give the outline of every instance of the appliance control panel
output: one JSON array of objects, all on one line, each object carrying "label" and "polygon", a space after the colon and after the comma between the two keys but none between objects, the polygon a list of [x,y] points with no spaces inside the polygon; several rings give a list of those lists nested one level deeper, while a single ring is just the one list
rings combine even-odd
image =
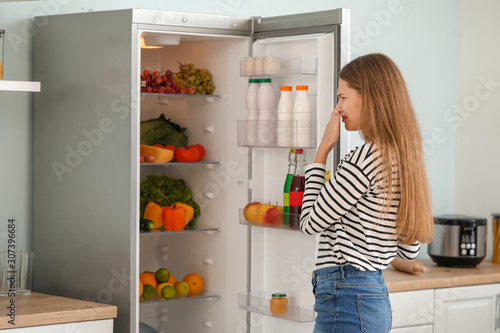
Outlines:
[{"label": "appliance control panel", "polygon": [[460,256],[475,256],[477,251],[477,245],[475,227],[460,227],[460,241],[459,245],[460,247],[459,252]]}]

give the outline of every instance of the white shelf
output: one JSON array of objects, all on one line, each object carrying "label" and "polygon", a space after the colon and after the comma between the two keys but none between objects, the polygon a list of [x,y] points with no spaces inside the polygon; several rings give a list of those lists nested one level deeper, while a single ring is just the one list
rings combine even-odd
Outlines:
[{"label": "white shelf", "polygon": [[0,80],[0,91],[7,91],[28,92],[40,92],[41,90],[41,83],[39,82],[23,81],[16,81]]}]

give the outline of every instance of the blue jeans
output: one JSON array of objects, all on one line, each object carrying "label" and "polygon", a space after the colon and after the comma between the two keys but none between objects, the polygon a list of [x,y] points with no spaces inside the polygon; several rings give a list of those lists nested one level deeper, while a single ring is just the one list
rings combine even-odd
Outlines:
[{"label": "blue jeans", "polygon": [[341,333],[362,332],[378,333],[390,331],[392,320],[391,307],[387,289],[381,271],[361,271],[349,265],[330,267],[319,269],[313,272],[312,284],[315,297],[315,304],[314,308],[317,314],[314,333],[326,333],[337,332]]}]

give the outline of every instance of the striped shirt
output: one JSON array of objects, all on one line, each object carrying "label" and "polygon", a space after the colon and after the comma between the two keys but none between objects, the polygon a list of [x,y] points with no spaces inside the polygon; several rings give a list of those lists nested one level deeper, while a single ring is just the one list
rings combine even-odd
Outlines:
[{"label": "striped shirt", "polygon": [[310,164],[306,168],[306,182],[302,208],[300,225],[302,232],[312,235],[320,233],[316,267],[321,268],[349,264],[363,271],[373,271],[385,269],[391,262],[395,256],[408,260],[416,257],[420,249],[419,242],[409,245],[399,244],[394,233],[396,225],[396,215],[399,204],[399,184],[394,185],[391,205],[384,218],[384,191],[377,176],[381,171],[381,156],[372,143],[367,143],[354,149],[344,157],[338,166],[333,178],[325,184],[325,165],[317,163]]}]

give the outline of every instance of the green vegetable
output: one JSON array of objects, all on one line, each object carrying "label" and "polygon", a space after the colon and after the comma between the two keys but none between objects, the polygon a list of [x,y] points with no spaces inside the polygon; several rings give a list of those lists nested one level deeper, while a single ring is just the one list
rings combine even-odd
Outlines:
[{"label": "green vegetable", "polygon": [[141,219],[140,222],[140,230],[143,231],[151,231],[155,229],[155,225],[154,222],[148,219]]},{"label": "green vegetable", "polygon": [[146,205],[150,202],[154,202],[163,207],[167,207],[176,202],[179,202],[187,204],[193,207],[194,212],[193,217],[188,223],[184,229],[191,229],[194,225],[201,212],[199,205],[192,199],[192,192],[182,179],[175,179],[164,175],[158,176],[154,175],[150,175],[141,181],[140,188],[140,216],[143,216]]},{"label": "green vegetable", "polygon": [[167,120],[162,113],[158,118],[145,121],[142,121],[140,127],[140,144],[152,146],[155,144],[168,145],[172,145],[177,148],[187,146],[188,139],[185,133],[186,129],[168,119]]}]

